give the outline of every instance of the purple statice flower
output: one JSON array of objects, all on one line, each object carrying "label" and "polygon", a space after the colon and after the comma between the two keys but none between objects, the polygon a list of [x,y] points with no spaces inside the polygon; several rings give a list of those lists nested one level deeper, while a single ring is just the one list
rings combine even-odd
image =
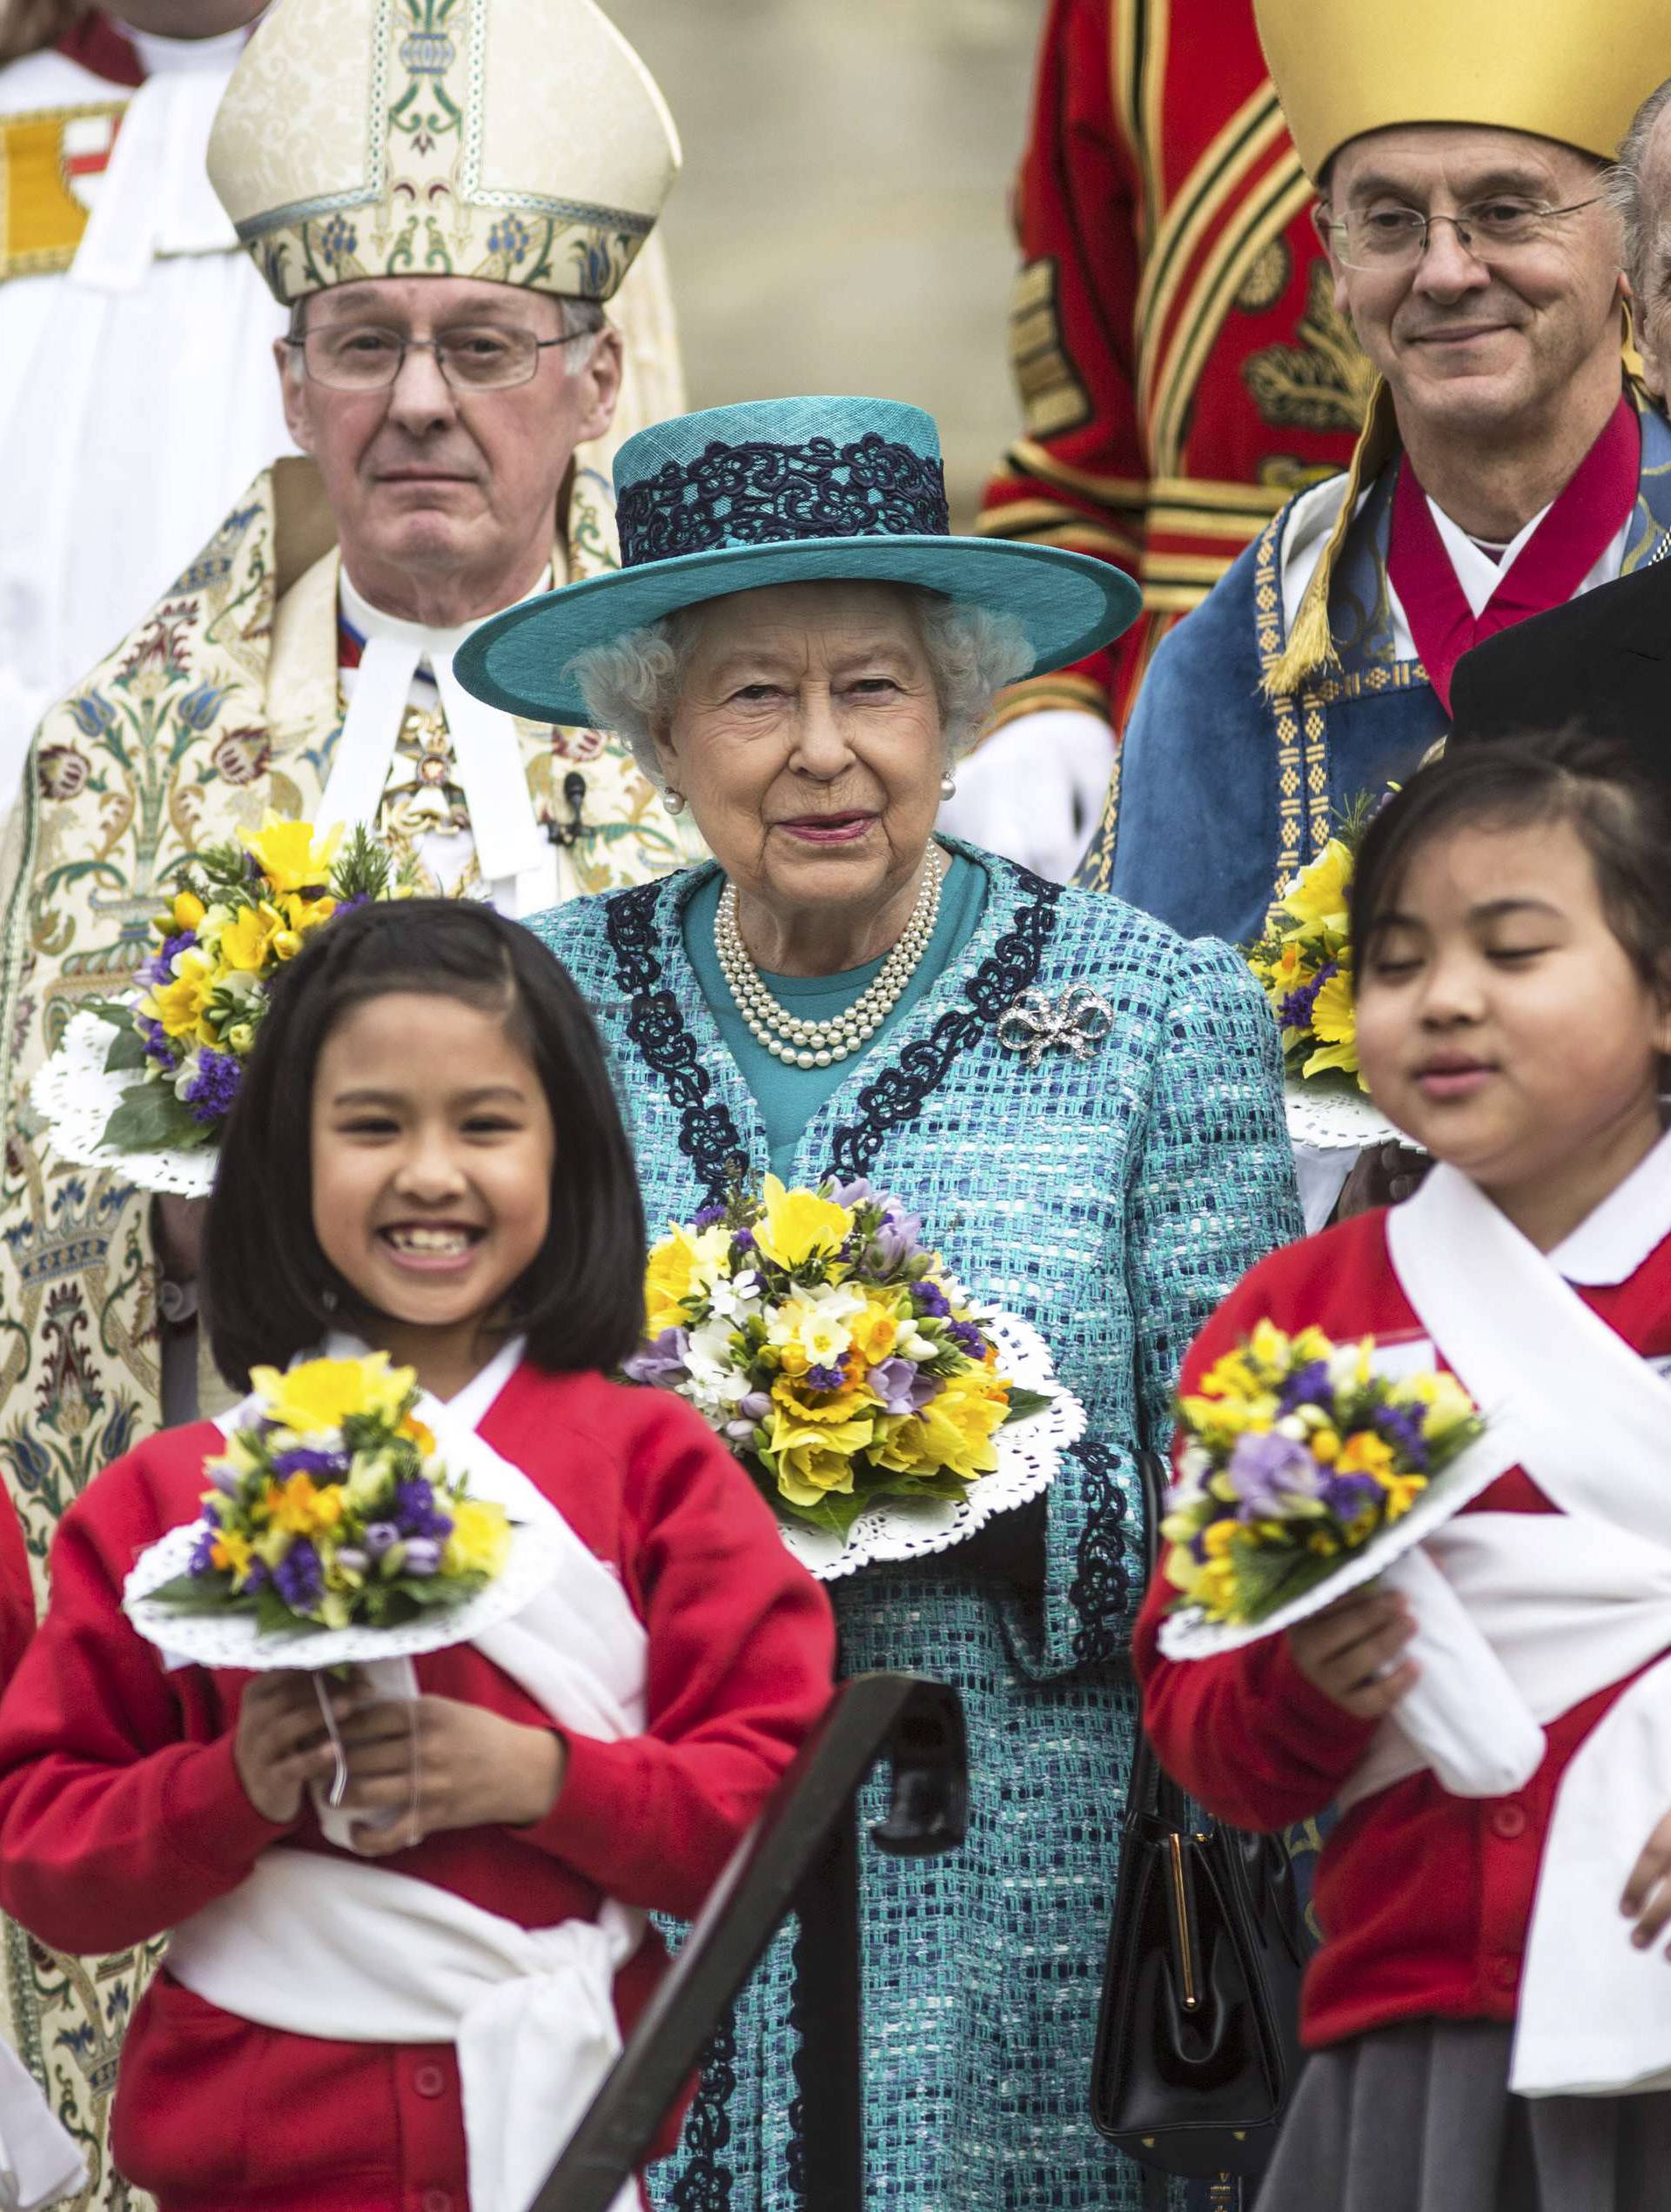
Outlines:
[{"label": "purple statice flower", "polygon": [[180,1056],[161,1023],[149,1017],[139,1016],[136,1017],[136,1025],[142,1037],[146,1056],[171,1075],[178,1070]]},{"label": "purple statice flower", "polygon": [[985,1341],[978,1326],[972,1321],[954,1321],[950,1323],[946,1332],[948,1338],[976,1364],[984,1360]]},{"label": "purple statice flower", "polygon": [[950,1303],[940,1285],[925,1277],[912,1286],[913,1302],[916,1312],[921,1317],[943,1317],[950,1314]]},{"label": "purple statice flower", "polygon": [[364,892],[338,902],[328,920],[333,922],[359,908],[372,902],[371,894]]},{"label": "purple statice flower", "polygon": [[195,931],[186,930],[166,938],[155,955],[137,971],[137,980],[144,985],[155,987],[164,986],[173,981],[172,962],[179,954],[196,946],[199,941]]},{"label": "purple statice flower", "polygon": [[1419,1407],[1386,1404],[1377,1408],[1372,1418],[1372,1426],[1398,1451],[1413,1471],[1426,1472],[1429,1465],[1428,1449],[1423,1429],[1423,1414]]},{"label": "purple statice flower", "polygon": [[686,1377],[686,1359],[688,1345],[688,1331],[681,1325],[663,1329],[654,1340],[629,1357],[623,1364],[623,1371],[629,1379],[642,1384],[669,1387]]},{"label": "purple statice flower", "polygon": [[807,1388],[815,1392],[827,1393],[840,1390],[847,1380],[843,1365],[822,1365],[815,1364],[809,1367],[804,1379]]},{"label": "purple statice flower", "polygon": [[726,1218],[728,1209],[724,1203],[709,1204],[700,1209],[693,1217],[693,1226],[698,1232],[722,1223]]},{"label": "purple statice flower", "polygon": [[273,1578],[265,1561],[258,1558],[252,1559],[245,1573],[244,1586],[245,1592],[252,1592],[267,1586]]},{"label": "purple statice flower", "polygon": [[940,1382],[901,1356],[882,1361],[869,1372],[868,1383],[882,1399],[883,1411],[893,1416],[917,1413],[940,1392]]},{"label": "purple statice flower", "polygon": [[324,1585],[323,1567],[317,1551],[309,1538],[302,1538],[293,1542],[285,1557],[273,1572],[273,1582],[278,1594],[293,1611],[305,1613],[319,1602]]},{"label": "purple statice flower", "polygon": [[219,1122],[229,1114],[238,1094],[242,1075],[241,1064],[234,1056],[205,1046],[198,1055],[198,1071],[184,1094],[184,1101],[195,1120],[208,1125]]},{"label": "purple statice flower", "polygon": [[394,1516],[399,1533],[406,1538],[425,1539],[443,1538],[452,1533],[453,1519],[437,1506],[434,1492],[428,1483],[414,1477],[396,1485],[394,1501]]},{"label": "purple statice flower", "polygon": [[364,1547],[373,1560],[380,1560],[400,1538],[400,1532],[393,1522],[382,1521],[366,1525],[363,1532]]},{"label": "purple statice flower", "polygon": [[1286,1415],[1303,1404],[1315,1404],[1327,1408],[1332,1402],[1332,1392],[1327,1364],[1325,1361],[1315,1361],[1296,1371],[1284,1383],[1278,1394],[1279,1413]]},{"label": "purple statice flower", "polygon": [[346,1455],[301,1447],[298,1447],[273,1456],[272,1470],[275,1478],[282,1481],[298,1473],[304,1473],[317,1481],[339,1481],[347,1471],[348,1462]]},{"label": "purple statice flower", "polygon": [[1277,1433],[1245,1434],[1238,1439],[1225,1468],[1238,1500],[1237,1518],[1243,1522],[1282,1518],[1286,1498],[1316,1498],[1320,1493],[1325,1472],[1308,1448],[1299,1440]]},{"label": "purple statice flower", "polygon": [[1309,1028],[1316,999],[1321,990],[1339,972],[1339,962],[1329,962],[1310,981],[1285,995],[1278,1007],[1278,1020],[1280,1028],[1301,1029]]},{"label": "purple statice flower", "polygon": [[743,1226],[735,1231],[732,1239],[733,1256],[740,1256],[755,1250],[756,1240],[753,1230]]},{"label": "purple statice flower", "polygon": [[428,1579],[439,1571],[441,1557],[441,1544],[433,1538],[417,1537],[406,1543],[401,1572],[418,1579]]},{"label": "purple statice flower", "polygon": [[1327,1476],[1322,1486],[1322,1501],[1342,1523],[1349,1525],[1375,1508],[1383,1496],[1379,1485],[1366,1472]]},{"label": "purple statice flower", "polygon": [[[217,1571],[212,1554],[219,1532],[218,1527],[211,1524],[205,1527],[191,1552],[188,1565],[188,1572],[194,1577],[205,1575]],[[204,1519],[209,1520],[206,1512]]]}]

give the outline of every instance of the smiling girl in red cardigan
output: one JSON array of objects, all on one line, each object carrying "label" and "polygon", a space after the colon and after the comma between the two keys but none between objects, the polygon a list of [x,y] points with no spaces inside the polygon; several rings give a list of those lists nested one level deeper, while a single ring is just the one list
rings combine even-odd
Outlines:
[{"label": "smiling girl in red cardigan", "polygon": [[[366,2212],[370,2206],[520,2212],[566,2131],[540,2114],[567,2099],[574,2118],[661,1970],[648,1910],[692,1916],[826,1701],[834,1653],[830,1614],[745,1474],[688,1407],[606,1379],[638,1337],[645,1241],[632,1160],[590,1019],[563,969],[527,932],[467,902],[366,906],[335,921],[281,979],[227,1132],[207,1234],[216,1359],[233,1384],[310,1350],[386,1350],[566,1523],[570,1546],[548,1638],[583,1710],[617,1692],[641,1717],[635,1733],[567,1720],[472,1645],[418,1659],[416,1702],[349,1693],[338,1702],[349,1773],[346,1846],[323,1833],[309,1788],[333,1768],[310,1676],[170,1669],[121,1613],[122,1581],[141,1550],[196,1512],[220,1430],[207,1422],[159,1435],[104,1471],[63,1519],[52,1557],[52,1603],[0,1709],[0,1905],[44,1941],[70,1952],[114,1950],[176,1933],[125,2038],[113,2116],[117,2162],[167,2212]],[[564,1646],[564,1617],[593,1624],[602,1656]],[[505,2125],[472,2130],[472,2098],[499,2096]],[[549,2059],[577,2052],[575,2079]]]},{"label": "smiling girl in red cardigan", "polygon": [[1520,1790],[1493,1800],[1448,1794],[1396,1721],[1414,1676],[1406,1600],[1372,1586],[1294,1629],[1213,1659],[1170,1662],[1158,1646],[1168,1585],[1151,1586],[1135,1643],[1147,1726],[1166,1767],[1218,1817],[1264,1830],[1346,1806],[1323,1850],[1315,1901],[1325,1940],[1307,1975],[1303,2011],[1310,2060],[1260,2195],[1260,2212],[1648,2212],[1664,2204],[1671,2140],[1671,1965],[1653,1947],[1671,1913],[1671,1391],[1654,1368],[1671,1364],[1671,1154],[1658,1096],[1671,1029],[1671,809],[1612,749],[1576,736],[1466,749],[1419,773],[1370,828],[1352,888],[1359,1057],[1377,1104],[1439,1163],[1406,1206],[1356,1218],[1275,1255],[1246,1277],[1195,1344],[1183,1372],[1184,1393],[1265,1317],[1286,1331],[1313,1324],[1339,1344],[1373,1337],[1376,1359],[1397,1371],[1448,1367],[1482,1406],[1500,1475],[1428,1542],[1545,1735],[1542,1760]]}]

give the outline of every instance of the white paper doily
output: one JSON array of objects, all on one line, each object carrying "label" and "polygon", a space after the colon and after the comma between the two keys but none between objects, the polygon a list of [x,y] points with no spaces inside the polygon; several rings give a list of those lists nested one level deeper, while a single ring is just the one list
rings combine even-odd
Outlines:
[{"label": "white paper doily", "polygon": [[292,1633],[261,1633],[254,1616],[237,1613],[187,1614],[154,1600],[150,1593],[185,1572],[205,1525],[199,1520],[176,1527],[146,1549],[124,1581],[123,1607],[138,1632],[172,1658],[215,1668],[248,1670],[313,1669],[416,1656],[462,1644],[513,1617],[556,1577],[559,1563],[558,1548],[549,1531],[536,1525],[516,1525],[506,1568],[485,1591],[459,1605],[427,1609],[408,1622],[385,1629],[368,1625]]},{"label": "white paper doily", "polygon": [[31,1102],[47,1121],[46,1143],[61,1159],[91,1169],[115,1170],[138,1190],[191,1196],[208,1196],[213,1186],[218,1154],[212,1145],[199,1150],[122,1151],[104,1143],[102,1133],[127,1089],[141,1080],[138,1070],[110,1072],[104,1065],[115,1034],[110,1022],[85,1010],[71,1018],[59,1047],[37,1072],[30,1087]]},{"label": "white paper doily", "polygon": [[1380,1113],[1369,1096],[1346,1083],[1337,1086],[1290,1077],[1285,1086],[1285,1112],[1291,1139],[1322,1149],[1359,1148],[1388,1141],[1409,1143],[1408,1137]]},{"label": "white paper doily", "polygon": [[1183,1660],[1204,1659],[1241,1649],[1305,1620],[1379,1576],[1477,1497],[1516,1461],[1506,1456],[1503,1439],[1488,1432],[1481,1437],[1428,1485],[1406,1516],[1379,1532],[1315,1587],[1281,1607],[1254,1626],[1209,1623],[1198,1607],[1184,1608],[1164,1619],[1159,1634],[1160,1649],[1168,1659]]},{"label": "white paper doily", "polygon": [[943,1552],[970,1537],[988,1521],[1036,1498],[1050,1486],[1062,1453],[1084,1434],[1087,1424],[1085,1408],[1056,1379],[1049,1350],[1036,1330],[1017,1317],[999,1312],[981,1317],[997,1349],[997,1371],[1023,1389],[1054,1391],[1048,1407],[997,1432],[993,1440],[1000,1464],[994,1471],[977,1478],[958,1499],[882,1498],[857,1518],[845,1540],[833,1533],[791,1522],[780,1524],[786,1545],[815,1579],[829,1582],[874,1564],[897,1563]]}]

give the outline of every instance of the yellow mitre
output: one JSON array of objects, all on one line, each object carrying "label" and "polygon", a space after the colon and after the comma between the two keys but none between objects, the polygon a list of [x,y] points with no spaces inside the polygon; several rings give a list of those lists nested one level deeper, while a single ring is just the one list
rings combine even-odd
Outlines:
[{"label": "yellow mitre", "polygon": [[1293,139],[1307,173],[1318,181],[1332,156],[1352,137],[1393,125],[1444,123],[1494,126],[1557,140],[1611,161],[1640,104],[1667,74],[1666,0],[1254,0],[1262,47]]},{"label": "yellow mitre", "polygon": [[208,151],[209,177],[238,235],[279,303],[365,278],[433,275],[468,277],[602,301],[612,298],[656,221],[681,163],[678,133],[661,93],[637,54],[591,0],[279,0],[248,42],[216,117]]}]

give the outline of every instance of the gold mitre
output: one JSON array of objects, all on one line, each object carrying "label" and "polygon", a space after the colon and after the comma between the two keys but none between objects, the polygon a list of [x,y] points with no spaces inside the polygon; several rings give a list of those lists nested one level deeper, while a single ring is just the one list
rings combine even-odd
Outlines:
[{"label": "gold mitre", "polygon": [[1386,127],[1425,122],[1492,125],[1558,140],[1610,161],[1640,104],[1668,73],[1665,0],[1254,0],[1264,53],[1301,159],[1314,181],[1348,139]]},{"label": "gold mitre", "polygon": [[280,0],[252,35],[224,97],[211,136],[207,166],[216,192],[279,303],[354,280],[390,276],[459,275],[603,301],[613,296],[657,218],[681,163],[678,133],[661,93],[636,53],[591,0]]}]

